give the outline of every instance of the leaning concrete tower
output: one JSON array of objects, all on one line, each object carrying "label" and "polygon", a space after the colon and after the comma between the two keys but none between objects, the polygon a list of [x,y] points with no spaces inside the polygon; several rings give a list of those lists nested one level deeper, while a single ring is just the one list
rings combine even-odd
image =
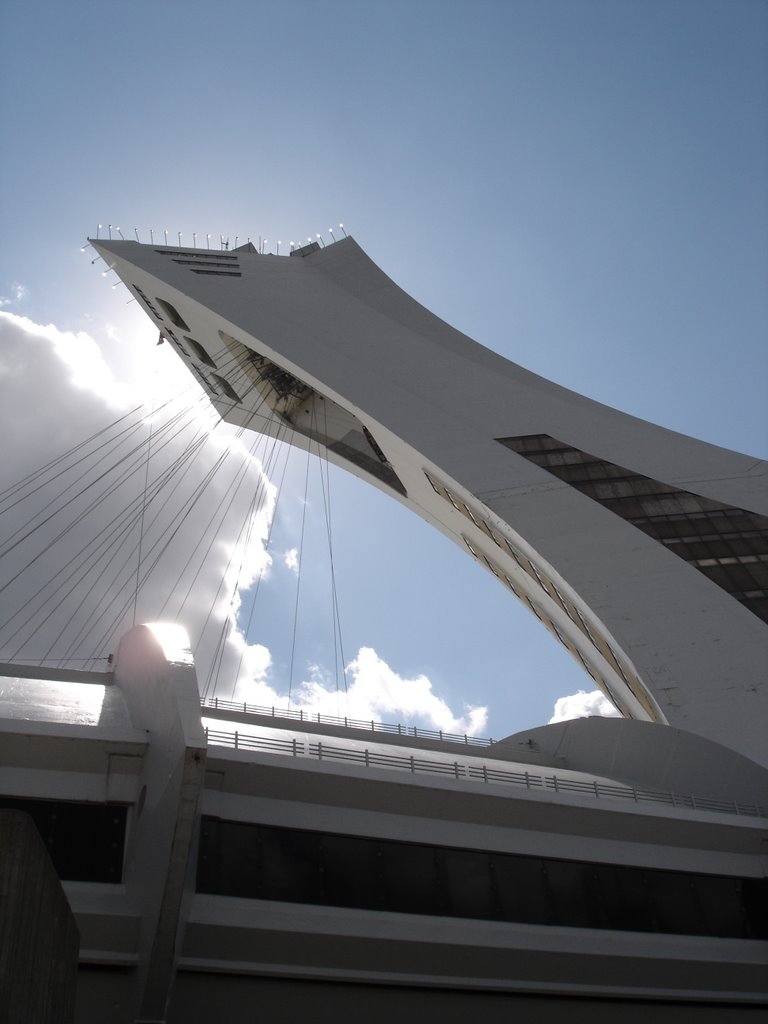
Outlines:
[{"label": "leaning concrete tower", "polygon": [[324,248],[311,244],[286,256],[262,255],[250,244],[229,252],[143,244],[131,241],[91,240],[201,383],[223,419],[304,446],[322,446],[329,459],[390,494],[443,532],[498,578],[571,653],[625,717],[667,724],[713,739],[765,764],[765,732],[768,715],[768,464],[644,422],[562,388],[500,357],[444,323],[398,288],[350,238]]}]

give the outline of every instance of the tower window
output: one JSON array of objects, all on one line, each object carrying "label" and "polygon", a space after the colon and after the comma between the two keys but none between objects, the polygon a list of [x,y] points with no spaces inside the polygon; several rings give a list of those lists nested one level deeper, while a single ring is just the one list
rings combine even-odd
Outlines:
[{"label": "tower window", "polygon": [[181,316],[177,309],[170,303],[158,297],[157,301],[173,324],[181,329],[188,331],[190,329],[188,325]]},{"label": "tower window", "polygon": [[213,373],[211,376],[222,393],[229,397],[233,402],[240,403],[241,399],[236,392],[225,378],[217,374]]},{"label": "tower window", "polygon": [[204,346],[189,336],[185,335],[184,339],[194,354],[200,361],[213,368],[216,368],[216,364],[205,349]]},{"label": "tower window", "polygon": [[[768,517],[723,503],[645,476],[569,445],[549,435],[541,434],[496,439],[502,444],[627,521],[702,573],[764,621],[768,622]],[[596,643],[584,620],[581,624]]]}]

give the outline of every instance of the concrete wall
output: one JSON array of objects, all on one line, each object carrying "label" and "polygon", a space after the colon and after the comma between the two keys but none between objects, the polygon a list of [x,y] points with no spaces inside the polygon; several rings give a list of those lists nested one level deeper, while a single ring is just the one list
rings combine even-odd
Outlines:
[{"label": "concrete wall", "polygon": [[74,1018],[79,939],[74,917],[43,841],[31,818],[22,812],[0,809],[0,1023],[5,1024],[69,1024]]}]

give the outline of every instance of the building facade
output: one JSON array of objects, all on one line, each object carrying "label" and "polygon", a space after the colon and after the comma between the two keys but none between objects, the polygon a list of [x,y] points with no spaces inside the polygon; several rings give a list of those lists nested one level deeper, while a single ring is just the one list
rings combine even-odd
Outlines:
[{"label": "building facade", "polygon": [[624,716],[543,726],[493,743],[346,720],[313,720],[245,705],[202,704],[188,643],[178,627],[139,626],[122,638],[108,673],[84,673],[0,665],[0,805],[32,816],[47,846],[80,929],[77,1024],[312,1018],[324,1021],[362,1013],[371,1024],[390,1019],[464,1021],[471,1012],[499,1022],[517,1010],[536,1020],[701,1022],[762,1019],[766,1008],[766,657],[768,578],[766,464],[644,423],[560,388],[487,351],[424,310],[381,272],[351,238],[323,249],[311,245],[285,258],[260,254],[251,245],[229,252],[93,241],[201,384],[222,416],[235,424],[327,451],[328,457],[415,511],[478,560],[563,643]]},{"label": "building facade", "polygon": [[79,1023],[280,1019],[309,1014],[323,1022],[354,1013],[376,1022],[392,1017],[461,1020],[473,1009],[499,1022],[518,1010],[536,1019],[696,1021],[758,1019],[766,1008],[765,770],[725,747],[673,728],[616,719],[589,719],[536,729],[493,744],[353,721],[319,720],[224,702],[201,705],[192,660],[179,627],[139,627],[122,638],[110,673],[78,673],[3,666],[0,681],[0,805],[32,814],[59,873],[81,936],[75,1021]]}]

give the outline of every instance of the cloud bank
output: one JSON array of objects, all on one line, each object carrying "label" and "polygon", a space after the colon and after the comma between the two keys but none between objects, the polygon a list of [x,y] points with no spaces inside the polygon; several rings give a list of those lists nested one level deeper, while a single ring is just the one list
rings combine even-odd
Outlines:
[{"label": "cloud bank", "polygon": [[[106,657],[134,621],[179,621],[192,639],[201,690],[220,678],[235,682],[227,688],[235,699],[266,706],[286,707],[289,695],[273,678],[272,654],[264,644],[248,644],[238,621],[242,594],[262,577],[275,587],[267,546],[277,493],[268,477],[262,441],[254,436],[253,446],[217,420],[206,400],[194,391],[165,405],[147,396],[145,367],[135,381],[118,379],[109,351],[122,343],[117,328],[105,323],[100,341],[84,331],[64,331],[0,309],[0,382],[6,395],[0,414],[6,436],[20,439],[18,445],[8,446],[1,470],[0,491],[145,402],[133,420],[125,447],[113,449],[130,469],[113,489],[99,490],[95,485],[107,471],[108,459],[69,492],[69,475],[51,476],[49,482],[17,504],[14,491],[0,505],[0,577],[17,580],[0,595],[0,658],[54,663],[63,657],[69,667],[81,667],[89,659]],[[290,694],[291,707],[313,713],[369,720],[399,721],[451,733],[479,735],[487,728],[487,707],[467,706],[457,714],[435,691],[426,675],[400,676],[372,647],[362,647],[347,667],[347,693],[340,692],[323,666],[308,666]],[[148,336],[139,359],[165,358]],[[292,574],[298,571],[298,551],[291,547],[281,557]],[[140,510],[142,488],[148,496],[141,518],[126,515],[133,505]],[[105,531],[104,547],[97,558],[93,543]],[[58,511],[47,525],[40,508]],[[141,588],[135,595],[139,552]]]},{"label": "cloud bank", "polygon": [[[233,432],[219,427],[209,403],[194,391],[148,400],[141,383],[118,381],[105,354],[110,352],[110,337],[99,343],[87,332],[69,332],[0,310],[0,379],[5,397],[0,413],[5,435],[19,440],[7,448],[1,469],[3,490],[92,436],[91,441],[20,491],[7,491],[0,502],[0,650],[4,657],[31,661],[64,659],[75,668],[89,657],[103,659],[133,621],[179,620],[197,642],[196,656],[203,672],[217,655],[222,625],[238,613],[238,588],[248,587],[270,565],[265,545],[276,494],[259,457],[257,438],[249,449]],[[145,368],[157,351],[152,340],[137,354],[146,378],[152,376]]]},{"label": "cloud bank", "polygon": [[301,710],[306,714],[355,719],[363,721],[397,722],[452,734],[476,736],[485,734],[488,723],[488,707],[465,705],[463,714],[458,715],[434,691],[431,681],[423,674],[410,678],[397,673],[371,647],[362,647],[347,667],[347,693],[337,688],[327,672],[317,665],[309,666],[309,677],[298,683],[289,694],[276,688],[270,679],[271,653],[262,645],[245,645],[241,632],[234,632],[230,643],[242,653],[242,663],[233,699],[264,707]]},{"label": "cloud bank", "polygon": [[573,719],[593,716],[608,717],[620,717],[620,713],[599,690],[588,692],[580,690],[575,694],[562,697],[555,702],[553,715],[550,719],[548,725]]}]

